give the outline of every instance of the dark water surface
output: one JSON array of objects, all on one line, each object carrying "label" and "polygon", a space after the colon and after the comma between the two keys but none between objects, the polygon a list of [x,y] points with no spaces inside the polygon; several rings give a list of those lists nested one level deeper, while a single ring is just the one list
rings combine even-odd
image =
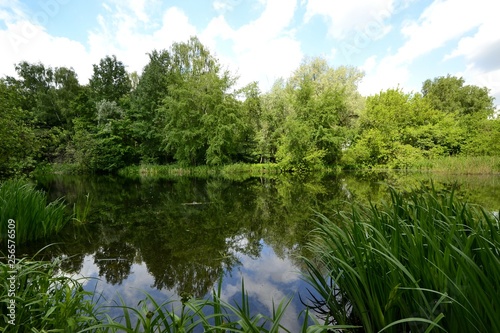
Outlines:
[{"label": "dark water surface", "polygon": [[91,277],[84,285],[87,290],[102,293],[101,303],[114,304],[120,295],[129,306],[136,306],[144,297],[144,291],[149,292],[159,302],[187,295],[203,298],[216,287],[222,275],[222,297],[229,301],[240,298],[242,278],[255,311],[270,313],[273,301],[277,304],[285,297],[293,297],[284,325],[292,331],[299,331],[299,314],[304,308],[297,295],[307,296],[306,285],[300,278],[305,271],[300,256],[311,257],[305,246],[313,228],[315,211],[330,216],[350,202],[380,201],[387,198],[387,184],[406,190],[433,183],[438,191],[451,189],[455,184],[458,197],[481,205],[494,212],[500,208],[500,176],[469,176],[392,174],[380,173],[361,176],[352,175],[295,177],[287,176],[233,180],[218,178],[205,179],[182,177],[169,179],[147,178],[129,179],[116,176],[52,176],[38,179],[38,186],[48,192],[51,199],[63,197],[72,209],[83,211],[87,195],[90,201],[90,210],[84,227],[68,227],[59,237],[26,247],[25,253],[34,253],[46,243],[63,242],[43,251],[45,258],[63,257],[64,274]]}]

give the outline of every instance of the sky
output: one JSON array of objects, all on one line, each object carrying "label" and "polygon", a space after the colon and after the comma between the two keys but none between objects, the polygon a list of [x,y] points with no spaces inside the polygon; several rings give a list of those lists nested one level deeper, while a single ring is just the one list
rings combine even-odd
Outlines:
[{"label": "sky", "polygon": [[495,104],[500,105],[500,22],[498,16],[499,0],[237,0],[0,0],[0,77],[15,75],[14,65],[20,61],[39,62],[52,67],[73,67],[83,85],[92,76],[92,65],[107,55],[114,55],[127,66],[127,71],[141,73],[148,60],[148,53],[169,48],[175,42],[185,42],[192,36],[197,36],[219,60],[220,64],[239,78],[238,85],[242,86],[257,80],[262,92],[267,91],[278,78],[288,78],[303,61],[315,57],[323,57],[333,67],[345,65],[357,67],[366,73],[358,88],[363,95],[368,96],[390,88],[400,88],[408,92],[419,92],[424,81],[448,74],[464,78],[466,83],[488,88],[496,99]]}]

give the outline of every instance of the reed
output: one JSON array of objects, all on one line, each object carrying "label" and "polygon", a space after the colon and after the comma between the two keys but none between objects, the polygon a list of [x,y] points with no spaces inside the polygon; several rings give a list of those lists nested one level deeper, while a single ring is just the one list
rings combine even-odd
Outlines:
[{"label": "reed", "polygon": [[91,200],[90,193],[88,193],[84,196],[82,197],[85,199],[78,198],[76,203],[74,203],[73,208],[73,220],[81,224],[85,224],[85,223],[89,222],[89,214],[91,210],[92,198]]},{"label": "reed", "polygon": [[[5,321],[0,327],[0,331],[17,333],[18,332],[79,332],[97,323],[99,314],[95,305],[96,301],[92,297],[92,293],[83,290],[81,281],[60,275],[58,261],[50,262],[38,261],[31,258],[23,258],[16,261],[14,269],[0,261],[0,322]],[[6,316],[10,311],[9,307],[13,299],[15,303],[15,326],[8,323],[11,318]],[[11,285],[9,279],[15,276],[15,289],[11,289]]]},{"label": "reed", "polygon": [[325,317],[326,322],[336,324],[359,324],[363,327],[362,332],[425,332],[435,331],[462,332],[500,332],[500,222],[491,214],[479,208],[456,200],[453,191],[439,194],[433,189],[404,194],[390,188],[390,200],[387,204],[365,206],[353,205],[350,211],[341,211],[331,219],[319,214],[318,225],[309,248],[319,256],[319,263],[306,259],[309,272],[305,277],[315,292],[309,298],[309,304]]},{"label": "reed", "polygon": [[35,189],[29,181],[21,179],[12,179],[4,182],[0,185],[0,219],[1,223],[0,227],[1,235],[5,237],[7,234],[7,221],[12,218],[16,223],[16,232],[15,236],[17,244],[40,238],[44,238],[60,231],[70,219],[66,213],[66,206],[61,198],[48,203],[47,195],[43,192]]}]

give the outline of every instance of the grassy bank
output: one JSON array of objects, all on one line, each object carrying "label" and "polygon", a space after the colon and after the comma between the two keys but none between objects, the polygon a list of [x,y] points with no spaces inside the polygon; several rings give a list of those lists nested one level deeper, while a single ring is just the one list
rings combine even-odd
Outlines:
[{"label": "grassy bank", "polygon": [[408,332],[440,331],[457,332],[500,332],[500,232],[499,221],[490,213],[456,200],[452,193],[438,194],[434,191],[415,192],[409,196],[391,189],[391,201],[386,204],[364,206],[354,205],[351,211],[341,212],[329,219],[320,215],[319,227],[310,246],[311,251],[319,256],[319,262],[306,261],[309,268],[308,281],[322,297],[310,300],[311,304],[322,313],[327,321],[336,324],[360,324],[365,332]]},{"label": "grassy bank", "polygon": [[454,174],[471,175],[500,174],[500,156],[480,156],[476,157],[460,156],[454,157],[444,157],[427,160],[421,160],[415,163],[411,168],[415,170]]},{"label": "grassy bank", "polygon": [[[276,163],[255,164],[245,163],[237,163],[221,166],[209,166],[205,165],[195,166],[183,166],[175,164],[165,165],[136,165],[128,166],[119,170],[118,174],[128,177],[154,176],[159,177],[177,177],[182,176],[203,177],[220,176],[231,179],[240,178],[257,177],[289,173]],[[500,174],[500,156],[455,156],[451,157],[443,157],[431,159],[420,159],[407,166],[406,171],[411,171],[445,173],[456,175],[483,175]],[[36,169],[34,173],[41,174],[45,174],[49,173],[58,174],[77,174],[90,173],[75,164],[50,164]],[[300,173],[316,172],[329,173],[337,173],[346,169],[340,165],[332,165],[322,167],[313,171],[302,170]],[[381,165],[376,167],[366,168],[358,168],[353,171],[386,171],[391,169],[387,166]]]}]

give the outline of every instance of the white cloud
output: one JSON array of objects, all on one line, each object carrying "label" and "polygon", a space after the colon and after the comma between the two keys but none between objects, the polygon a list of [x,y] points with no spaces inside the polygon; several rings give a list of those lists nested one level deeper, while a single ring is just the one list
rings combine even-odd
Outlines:
[{"label": "white cloud", "polygon": [[386,25],[384,21],[392,16],[395,12],[395,0],[362,0],[340,1],[309,0],[307,3],[306,12],[304,19],[305,23],[309,22],[314,16],[318,15],[323,17],[328,21],[329,27],[329,34],[335,38],[342,39],[353,34],[362,34],[367,35],[370,39],[375,40],[382,37],[390,31],[390,26]]},{"label": "white cloud", "polygon": [[436,0],[428,7],[424,11],[418,20],[406,24],[401,30],[402,33],[407,39],[406,43],[398,50],[397,56],[400,60],[409,62],[418,57],[442,47],[447,43],[461,37],[466,33],[479,26],[495,11],[490,0],[479,0],[475,2],[471,2],[467,0],[454,0],[438,1]]},{"label": "white cloud", "polygon": [[135,14],[138,19],[143,22],[147,22],[149,17],[146,13],[145,8],[146,4],[146,0],[128,0],[128,3],[130,7]]},{"label": "white cloud", "polygon": [[92,64],[98,63],[101,58],[113,54],[126,65],[129,72],[136,71],[140,73],[148,60],[147,53],[155,49],[166,49],[174,42],[186,41],[191,36],[197,34],[196,28],[190,24],[188,17],[183,11],[175,7],[171,7],[163,13],[160,26],[151,33],[141,33],[139,27],[144,26],[143,21],[147,21],[146,5],[153,2],[144,0],[138,2],[130,0],[126,2],[103,3],[103,7],[108,12],[98,16],[98,27],[88,35],[88,48],[78,42],[66,38],[53,36],[47,33],[45,28],[30,21],[21,6],[12,6],[7,10],[0,8],[0,17],[8,28],[0,31],[0,45],[2,45],[2,61],[0,65],[0,76],[15,75],[14,64],[24,60],[31,62],[39,62],[52,67],[73,67],[79,76],[80,83],[86,83],[92,74]]},{"label": "white cloud", "polygon": [[[295,39],[294,32],[290,27],[297,5],[297,0],[274,0],[265,2],[265,7],[260,17],[236,29],[231,28],[222,15],[213,19],[202,33],[200,37],[204,43],[220,51],[217,55],[223,63],[227,63],[233,71],[237,70],[240,77],[240,84],[244,85],[252,81],[259,81],[261,89],[268,90],[277,78],[288,76],[300,63],[303,57],[299,41]],[[218,38],[231,42],[231,48],[230,52],[217,48]]]},{"label": "white cloud", "polygon": [[405,64],[400,64],[395,61],[393,57],[390,56],[382,59],[379,63],[375,65],[375,58],[371,57],[366,60],[363,66],[366,74],[365,78],[361,82],[358,87],[361,94],[365,96],[378,93],[389,88],[396,88],[398,87],[415,90],[415,87],[408,87],[408,80],[410,76],[410,72],[408,68]]},{"label": "white cloud", "polygon": [[[297,293],[300,280],[299,270],[289,258],[280,259],[275,255],[273,251],[262,251],[261,256],[258,260],[254,260],[246,256],[241,257],[242,267],[242,277],[244,278],[245,290],[250,298],[255,298],[266,309],[269,314],[273,312],[273,303],[275,307],[283,300],[287,299]],[[287,308],[285,314],[281,323],[291,331],[296,332],[300,331],[298,318],[300,313],[296,306],[292,303]],[[241,280],[234,284],[227,284],[224,288],[221,296],[223,300],[227,302],[233,299],[238,299],[242,289]],[[265,313],[264,309],[259,309],[259,313]]]},{"label": "white cloud", "polygon": [[149,34],[138,31],[136,25],[138,18],[119,10],[110,18],[99,17],[99,30],[89,33],[89,43],[94,63],[106,55],[115,54],[119,60],[129,67],[126,69],[130,72],[136,71],[141,74],[143,67],[148,63],[148,58],[147,54],[155,49],[167,49],[173,42],[180,42],[188,40],[190,36],[196,35],[196,28],[190,23],[186,14],[180,9],[176,7],[171,7],[163,14],[160,27]]},{"label": "white cloud", "polygon": [[[122,3],[114,2],[109,15],[99,17],[99,28],[89,34],[89,41],[91,57],[94,63],[107,54],[114,54],[128,66],[128,70],[140,72],[148,60],[146,53],[156,49],[166,49],[174,42],[186,41],[190,36],[198,35],[200,39],[220,60],[222,65],[226,66],[240,77],[240,86],[253,81],[259,81],[263,90],[269,88],[278,77],[287,76],[298,66],[303,56],[299,42],[293,37],[294,31],[289,28],[297,7],[296,0],[274,0],[260,3],[265,7],[260,17],[236,29],[229,25],[222,14],[212,19],[204,30],[198,31],[190,22],[186,14],[178,7],[171,7],[164,14],[160,26],[152,32],[140,33],[137,28],[141,14],[145,12],[143,2],[139,7],[139,17],[135,16],[132,5],[128,2]],[[237,4],[239,0],[219,1],[212,3],[215,8],[227,10]]]},{"label": "white cloud", "polygon": [[361,67],[362,70],[366,72],[370,72],[375,68],[376,62],[376,56],[370,56],[370,57],[366,59],[364,63]]},{"label": "white cloud", "polygon": [[212,5],[215,10],[219,12],[223,12],[232,10],[234,7],[242,2],[242,0],[215,0]]},{"label": "white cloud", "polygon": [[485,72],[478,68],[472,64],[465,71],[460,73],[456,73],[457,76],[462,76],[465,80],[467,84],[470,84],[488,88],[491,96],[495,97],[495,104],[500,110],[500,69],[493,70]]},{"label": "white cloud", "polygon": [[7,28],[4,30],[0,30],[0,45],[2,45],[2,60],[0,63],[0,76],[15,76],[14,64],[24,61],[35,63],[40,62],[47,66],[56,67],[73,67],[80,77],[89,75],[91,68],[89,68],[89,56],[84,46],[80,43],[65,38],[52,36],[47,33],[44,28],[34,24],[25,19],[11,17],[10,19],[16,23],[7,23]]},{"label": "white cloud", "polygon": [[[418,89],[418,87],[408,87],[408,80],[410,76],[409,67],[415,60],[436,50],[445,47],[450,43],[458,43],[456,49],[445,57],[443,61],[462,55],[468,60],[469,75],[476,75],[480,73],[478,69],[479,64],[492,66],[496,69],[500,68],[500,55],[487,57],[491,53],[486,50],[500,50],[499,39],[496,32],[500,29],[500,25],[494,16],[495,10],[493,2],[489,0],[480,0],[472,3],[466,0],[436,0],[425,9],[417,20],[405,22],[401,30],[401,34],[406,40],[402,46],[394,53],[382,58],[378,64],[373,69],[373,63],[360,87],[364,94],[372,94],[388,88],[395,87],[399,84],[410,90]],[[470,38],[466,35],[476,30],[478,31]],[[490,90],[499,90],[493,87],[490,79]]]},{"label": "white cloud", "polygon": [[[180,8],[171,7],[162,13],[160,22],[153,20],[151,10],[159,8],[156,4],[156,0],[127,1],[108,0],[102,4],[104,10],[98,17],[98,26],[88,33],[87,48],[81,43],[48,34],[42,26],[31,23],[24,17],[25,13],[21,5],[4,8],[0,5],[0,18],[8,27],[0,32],[0,45],[10,45],[3,52],[0,67],[0,75],[14,75],[13,64],[23,60],[43,63],[50,66],[71,66],[76,70],[82,83],[86,83],[92,74],[92,64],[96,64],[104,56],[113,54],[126,65],[129,72],[136,71],[140,73],[149,60],[147,54],[155,49],[168,49],[172,43],[186,41],[190,36],[197,35],[211,50],[221,60],[221,64],[240,76],[240,84],[244,85],[252,81],[259,81],[263,90],[269,88],[276,78],[289,75],[299,64],[303,56],[299,43],[294,36],[294,32],[290,27],[297,5],[297,0],[287,0],[259,1],[259,6],[263,8],[262,14],[256,19],[236,29],[231,27],[222,15],[213,18],[205,29],[199,32]],[[217,0],[213,6],[220,8],[232,8],[242,0]]]},{"label": "white cloud", "polygon": [[500,31],[500,21],[497,20],[495,9],[484,7],[483,16],[475,21],[479,26],[474,34],[462,37],[455,48],[451,52],[445,56],[445,60],[463,57],[467,63],[467,68],[462,74],[467,83],[476,85],[490,89],[490,94],[496,98],[495,104],[500,105],[500,37],[497,32]]}]

